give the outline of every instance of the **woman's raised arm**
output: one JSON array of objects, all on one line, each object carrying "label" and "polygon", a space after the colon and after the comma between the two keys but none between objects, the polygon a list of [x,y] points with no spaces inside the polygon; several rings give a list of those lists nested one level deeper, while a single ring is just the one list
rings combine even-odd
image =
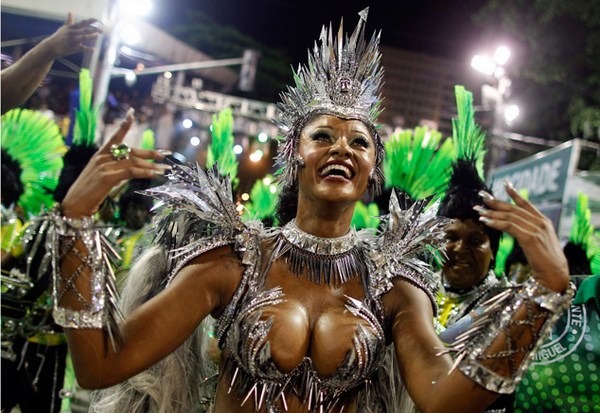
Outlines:
[{"label": "woman's raised arm", "polygon": [[[402,376],[410,393],[420,410],[424,412],[459,412],[480,411],[495,399],[499,393],[512,393],[527,366],[529,357],[564,309],[568,307],[575,291],[569,284],[568,267],[551,222],[530,203],[521,197],[511,185],[506,184],[507,192],[515,202],[514,205],[495,199],[488,194],[481,193],[488,208],[476,207],[486,225],[507,232],[520,243],[533,271],[533,277],[522,285],[508,288],[483,304],[471,324],[446,349],[436,335],[431,322],[433,315],[426,294],[406,282],[397,281],[395,287],[386,295],[387,307],[392,309],[392,334]],[[454,353],[453,361],[447,353]]]},{"label": "woman's raised arm", "polygon": [[242,272],[241,265],[229,247],[223,247],[206,253],[192,261],[181,270],[169,286],[128,315],[118,326],[119,340],[114,340],[114,347],[107,339],[109,328],[106,310],[111,293],[110,288],[98,281],[100,275],[107,277],[108,264],[104,259],[100,236],[94,228],[90,216],[94,214],[113,187],[128,179],[137,178],[149,178],[164,173],[167,167],[147,160],[160,160],[164,157],[159,151],[123,148],[121,153],[113,153],[112,148],[121,144],[133,121],[131,112],[119,129],[95,154],[70,189],[62,204],[60,213],[53,217],[57,222],[54,239],[56,245],[55,258],[55,315],[64,326],[79,384],[87,388],[102,388],[118,383],[149,367],[176,349],[209,313],[217,313],[230,299]]}]

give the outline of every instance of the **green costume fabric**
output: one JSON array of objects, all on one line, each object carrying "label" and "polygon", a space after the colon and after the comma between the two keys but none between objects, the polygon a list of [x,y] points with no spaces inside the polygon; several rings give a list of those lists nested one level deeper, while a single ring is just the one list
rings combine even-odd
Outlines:
[{"label": "green costume fabric", "polygon": [[600,274],[588,277],[579,287],[577,294],[570,308],[553,328],[552,334],[540,348],[534,357],[526,374],[515,392],[515,413],[556,412],[575,413],[600,412]]}]

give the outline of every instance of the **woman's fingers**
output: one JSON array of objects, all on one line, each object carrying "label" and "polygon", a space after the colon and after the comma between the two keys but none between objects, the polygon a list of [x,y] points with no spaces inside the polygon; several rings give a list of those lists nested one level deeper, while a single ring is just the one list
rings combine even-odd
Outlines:
[{"label": "woman's fingers", "polygon": [[126,135],[130,129],[133,123],[134,118],[133,115],[134,111],[131,107],[127,112],[125,119],[121,123],[118,130],[103,144],[99,151],[101,153],[110,153],[111,145],[117,145],[123,142]]},{"label": "woman's fingers", "polygon": [[[156,151],[133,149],[128,159],[115,160],[110,154],[102,154],[98,156],[97,167],[101,172],[109,172],[125,170],[132,168],[138,168],[152,170],[159,174],[164,174],[165,171],[172,169],[171,165],[150,162],[147,160],[159,160],[165,157]],[[142,152],[140,157],[136,154],[139,150]]]},{"label": "woman's fingers", "polygon": [[160,150],[147,150],[136,148],[132,148],[131,155],[134,157],[149,160],[154,160],[159,161],[164,159],[166,155],[170,155],[171,153],[170,151]]},{"label": "woman's fingers", "polygon": [[564,291],[568,282],[568,270],[562,249],[555,232],[552,222],[534,206],[520,195],[509,182],[505,186],[508,195],[515,201],[514,205],[494,198],[486,193],[480,194],[484,200],[485,206],[478,206],[474,208],[480,215],[480,220],[488,227],[508,233],[516,239],[521,246],[536,279],[549,288],[559,292]]},{"label": "woman's fingers", "polygon": [[486,191],[480,191],[479,194],[483,199],[485,204],[492,209],[500,211],[512,211],[516,212],[521,210],[525,211],[534,216],[542,217],[543,215],[534,205],[520,195],[519,193],[509,181],[505,181],[505,189],[507,193],[513,200],[514,204],[502,201],[494,197]]},{"label": "woman's fingers", "polygon": [[95,24],[97,23],[97,19],[91,18],[89,18],[70,25],[71,28],[77,30],[81,29],[85,29],[100,30]]},{"label": "woman's fingers", "polygon": [[537,208],[520,194],[513,185],[510,181],[506,180],[504,182],[505,190],[510,197],[512,198],[516,205],[522,208],[535,215],[543,215]]},{"label": "woman's fingers", "polygon": [[110,182],[114,185],[126,180],[137,179],[149,179],[154,178],[158,175],[163,175],[167,169],[155,168],[147,168],[140,165],[135,165],[135,166],[108,171],[103,174],[103,178],[106,182]]},{"label": "woman's fingers", "polygon": [[493,227],[508,233],[512,236],[516,237],[515,231],[522,230],[529,232],[535,232],[540,226],[538,219],[532,216],[526,216],[530,214],[521,214],[510,212],[497,211],[481,207],[476,207],[474,208],[480,215],[480,221],[486,224],[494,223],[497,226],[502,226],[502,228]]},{"label": "woman's fingers", "polygon": [[[99,153],[104,154],[110,154],[112,146],[121,144],[133,124],[133,115],[134,111],[131,107],[127,113],[119,128],[104,145],[100,148]],[[138,158],[150,160],[162,160],[167,155],[171,154],[171,151],[159,150],[147,150],[136,148],[130,148],[131,150],[129,157],[132,158]]]}]

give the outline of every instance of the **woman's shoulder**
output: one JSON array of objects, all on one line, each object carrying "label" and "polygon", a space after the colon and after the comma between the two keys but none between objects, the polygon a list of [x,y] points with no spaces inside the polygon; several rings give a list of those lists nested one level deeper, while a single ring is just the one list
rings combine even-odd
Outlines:
[{"label": "woman's shoulder", "polygon": [[375,297],[379,297],[391,290],[396,284],[396,280],[400,279],[425,292],[429,298],[435,311],[435,294],[440,285],[440,275],[436,274],[431,265],[436,258],[437,251],[441,250],[444,240],[443,227],[446,221],[435,214],[436,207],[429,205],[428,200],[415,201],[409,208],[401,208],[394,192],[390,200],[390,212],[382,221],[381,229],[375,233],[371,232],[364,233],[362,239],[369,269],[371,294]]}]

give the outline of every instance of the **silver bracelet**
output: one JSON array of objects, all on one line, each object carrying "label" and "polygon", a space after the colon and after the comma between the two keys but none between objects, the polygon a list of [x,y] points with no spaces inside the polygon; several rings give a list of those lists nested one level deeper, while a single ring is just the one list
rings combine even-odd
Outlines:
[{"label": "silver bracelet", "polygon": [[[53,299],[53,316],[56,323],[66,328],[79,329],[106,329],[110,334],[111,340],[118,336],[118,322],[122,317],[117,307],[118,295],[112,265],[118,261],[119,257],[109,242],[97,228],[93,217],[86,217],[78,219],[64,217],[56,207],[50,214],[51,228],[48,233],[47,248],[52,251],[53,287],[52,291]],[[80,264],[72,274],[62,276],[61,271],[61,261],[68,254],[74,255],[80,260]],[[90,282],[87,298],[76,288],[76,282],[79,276],[89,268]],[[60,303],[66,294],[73,294],[81,305],[81,309],[74,309],[61,306]],[[83,253],[76,248],[77,239],[83,243],[87,251]]]},{"label": "silver bracelet", "polygon": [[[451,371],[458,367],[462,373],[486,389],[498,393],[512,393],[527,369],[531,357],[549,334],[553,325],[560,317],[563,311],[568,308],[575,293],[575,288],[572,282],[564,293],[558,293],[542,285],[532,277],[519,286],[507,288],[482,304],[481,315],[475,319],[468,329],[459,335],[453,343],[438,354],[452,353],[455,361]],[[511,327],[516,325],[529,326],[534,339],[528,344],[519,348],[508,346],[499,352],[485,353],[503,332],[507,340],[511,340],[509,333]],[[491,359],[507,359],[511,370],[509,376],[503,376],[485,366],[482,362]],[[525,319],[513,320],[517,311],[524,306],[526,310]],[[513,356],[519,353],[526,353],[521,363],[517,366]],[[546,318],[538,332],[534,331],[536,320]]]}]

